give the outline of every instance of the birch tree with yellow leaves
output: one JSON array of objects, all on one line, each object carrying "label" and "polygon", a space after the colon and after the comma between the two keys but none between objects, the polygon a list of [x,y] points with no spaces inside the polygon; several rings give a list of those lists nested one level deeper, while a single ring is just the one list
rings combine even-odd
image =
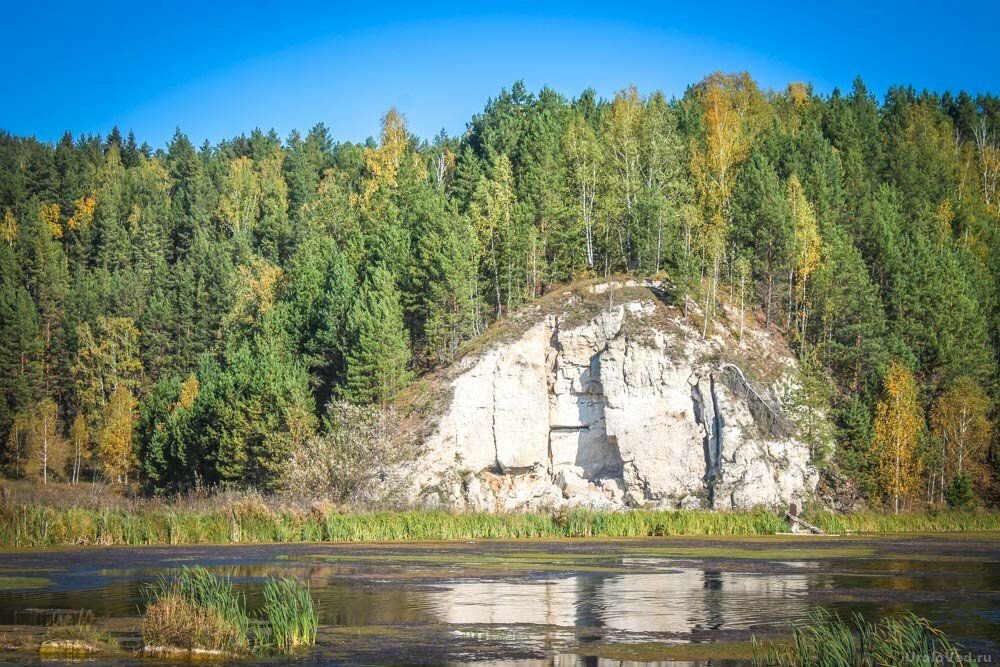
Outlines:
[{"label": "birch tree with yellow leaves", "polygon": [[248,235],[259,218],[262,193],[260,180],[253,162],[249,157],[242,156],[232,160],[222,182],[222,190],[216,215],[233,236]]},{"label": "birch tree with yellow leaves", "polygon": [[939,493],[942,503],[944,498],[944,488],[949,479],[968,473],[974,478],[979,477],[992,435],[993,426],[989,419],[990,401],[985,391],[972,378],[962,377],[953,382],[936,401],[931,414],[931,427],[941,444],[939,479]]},{"label": "birch tree with yellow leaves", "polygon": [[899,512],[901,503],[913,497],[919,485],[920,463],[917,454],[917,446],[923,427],[923,417],[918,398],[918,391],[916,381],[911,371],[899,361],[893,361],[889,368],[884,383],[882,398],[877,402],[872,444],[876,460],[876,492],[878,496],[891,502],[895,513]]},{"label": "birch tree with yellow leaves", "polygon": [[731,223],[733,192],[740,165],[747,159],[754,141],[762,126],[767,112],[767,102],[751,77],[745,73],[730,75],[715,72],[696,86],[695,98],[701,107],[702,136],[691,139],[691,171],[694,181],[696,197],[702,213],[700,243],[710,275],[710,285],[706,293],[703,337],[707,337],[708,327],[715,304],[720,265]]},{"label": "birch tree with yellow leaves", "polygon": [[136,464],[136,459],[132,444],[134,425],[134,411],[137,403],[132,394],[123,384],[119,384],[112,393],[103,413],[103,425],[98,435],[97,452],[105,475],[112,481],[128,484],[129,474]]},{"label": "birch tree with yellow leaves", "polygon": [[514,267],[515,261],[512,236],[513,212],[515,199],[513,174],[509,157],[501,154],[493,168],[493,178],[483,177],[476,188],[472,218],[489,265],[487,270],[492,273],[494,294],[496,301],[496,319],[502,319],[505,311],[504,304],[506,300],[506,313],[511,309],[516,287],[514,281]]},{"label": "birch tree with yellow leaves", "polygon": [[796,175],[792,174],[788,180],[786,196],[793,222],[795,250],[794,265],[789,268],[789,289],[788,326],[791,327],[792,312],[796,312],[801,338],[804,344],[807,321],[807,283],[809,278],[819,265],[821,241],[815,211],[805,195],[801,183]]},{"label": "birch tree with yellow leaves", "polygon": [[3,219],[0,223],[0,241],[8,245],[8,247],[13,247],[18,238],[19,230],[19,226],[16,218],[10,209],[6,209],[4,213]]}]

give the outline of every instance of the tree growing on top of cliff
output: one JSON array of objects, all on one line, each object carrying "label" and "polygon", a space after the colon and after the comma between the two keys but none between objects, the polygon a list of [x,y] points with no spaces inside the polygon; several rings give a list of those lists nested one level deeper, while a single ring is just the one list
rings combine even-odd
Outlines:
[{"label": "tree growing on top of cliff", "polygon": [[919,482],[919,461],[917,457],[917,448],[923,425],[923,419],[918,399],[917,384],[911,371],[899,361],[893,361],[889,368],[884,383],[883,395],[877,404],[872,446],[875,452],[877,462],[875,494],[892,502],[894,512],[899,513],[900,501],[912,497]]},{"label": "tree growing on top of cliff", "polygon": [[374,268],[366,279],[347,316],[346,333],[347,340],[345,397],[355,403],[387,403],[411,380],[409,340],[403,320],[403,313],[398,290],[390,273],[380,265]]},{"label": "tree growing on top of cliff", "polygon": [[732,200],[739,168],[749,155],[755,139],[763,125],[767,111],[766,99],[748,73],[729,75],[714,73],[693,88],[693,98],[700,111],[700,130],[691,141],[691,160],[690,164],[697,200],[702,212],[701,245],[711,281],[706,297],[705,319],[703,337],[707,336],[708,326],[714,306],[720,266],[732,222]]},{"label": "tree growing on top of cliff", "polygon": [[795,274],[789,278],[790,293],[796,280],[800,289],[798,296],[790,294],[788,307],[789,327],[790,328],[792,313],[796,311],[795,302],[798,301],[798,317],[801,324],[801,339],[804,346],[807,317],[807,280],[819,265],[821,241],[815,213],[811,204],[805,196],[802,186],[796,175],[792,173],[787,184],[787,199],[794,230],[794,265],[791,270]]}]

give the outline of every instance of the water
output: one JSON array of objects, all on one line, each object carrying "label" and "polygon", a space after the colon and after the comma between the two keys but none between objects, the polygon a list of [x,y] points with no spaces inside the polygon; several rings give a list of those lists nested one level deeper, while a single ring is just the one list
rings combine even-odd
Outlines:
[{"label": "water", "polygon": [[[220,574],[229,574],[253,608],[260,604],[259,586],[266,577],[295,575],[310,583],[320,616],[319,642],[315,649],[294,659],[295,664],[411,664],[596,665],[615,664],[746,665],[750,637],[777,637],[819,604],[847,616],[856,611],[872,617],[910,610],[929,619],[970,650],[1000,663],[1000,535],[975,537],[855,538],[651,539],[610,541],[492,542],[385,545],[294,545],[67,549],[0,552],[0,626],[0,635],[29,626],[44,627],[59,610],[91,609],[127,647],[136,647],[146,585],[186,564],[201,564]],[[0,650],[0,662],[26,664],[34,657]],[[112,664],[139,664],[138,658],[117,658]],[[284,665],[285,658],[263,662]]]}]

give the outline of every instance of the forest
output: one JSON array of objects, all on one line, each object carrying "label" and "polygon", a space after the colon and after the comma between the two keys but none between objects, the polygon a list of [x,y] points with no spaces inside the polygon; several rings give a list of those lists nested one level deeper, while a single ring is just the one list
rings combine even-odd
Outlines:
[{"label": "forest", "polygon": [[357,426],[342,418],[388,407],[415,377],[455,360],[463,344],[529,301],[573,280],[612,275],[660,276],[678,290],[707,336],[723,302],[737,303],[796,350],[809,402],[825,410],[833,427],[825,468],[872,505],[890,510],[1000,503],[1000,445],[997,435],[1000,329],[1000,97],[891,88],[880,101],[858,78],[850,91],[819,95],[806,83],[765,91],[747,74],[716,73],[691,86],[677,100],[627,87],[607,101],[590,89],[571,99],[546,87],[534,94],[520,81],[488,101],[460,136],[415,137],[394,108],[383,116],[380,136],[360,144],[340,141],[322,124],[284,138],[262,130],[198,147],[179,129],[166,147],[152,147],[116,130],[107,136],[65,136],[54,144],[0,132],[0,464],[5,477],[70,483],[97,480],[163,495],[199,488],[287,490],[289,462],[311,443]]}]

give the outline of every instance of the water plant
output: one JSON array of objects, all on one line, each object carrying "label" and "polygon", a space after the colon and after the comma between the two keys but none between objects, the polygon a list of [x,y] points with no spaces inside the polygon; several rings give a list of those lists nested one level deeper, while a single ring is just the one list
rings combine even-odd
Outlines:
[{"label": "water plant", "polygon": [[156,652],[166,649],[213,651],[228,654],[240,654],[252,651],[289,653],[300,647],[313,645],[316,640],[318,619],[308,586],[295,579],[272,579],[265,583],[263,590],[265,605],[256,615],[248,613],[244,595],[235,591],[229,576],[216,576],[202,566],[184,567],[180,574],[171,578],[162,578],[147,591],[150,600],[142,625],[143,641],[149,651]]},{"label": "water plant", "polygon": [[318,618],[308,585],[294,578],[270,579],[263,588],[264,603],[263,616],[269,630],[269,643],[280,652],[289,653],[298,648],[315,644],[318,625]]},{"label": "water plant", "polygon": [[889,667],[900,665],[932,666],[942,664],[969,664],[943,632],[931,625],[928,621],[909,612],[901,616],[869,621],[858,614],[854,615],[851,623],[845,622],[836,613],[820,608],[811,612],[807,622],[794,627],[792,641],[784,644],[766,643],[753,639],[753,663],[755,667]]},{"label": "water plant", "polygon": [[245,652],[249,647],[249,623],[244,596],[235,592],[229,577],[217,577],[201,566],[183,568],[178,577],[162,578],[147,590],[150,601],[142,625],[143,640],[146,646],[198,649],[235,653]]}]

